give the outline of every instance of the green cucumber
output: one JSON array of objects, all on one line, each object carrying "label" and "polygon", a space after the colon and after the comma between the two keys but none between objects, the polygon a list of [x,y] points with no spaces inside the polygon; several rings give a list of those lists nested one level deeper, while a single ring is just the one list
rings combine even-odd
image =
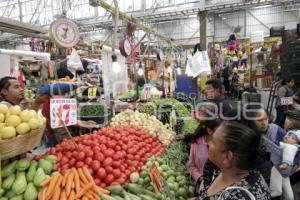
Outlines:
[{"label": "green cucumber", "polygon": [[124,190],[121,186],[117,185],[113,185],[115,186],[110,186],[105,189],[109,190],[112,194],[119,195],[123,195],[121,194],[125,191]]},{"label": "green cucumber", "polygon": [[157,195],[154,193],[150,191],[143,188],[136,184],[130,183],[131,184],[126,184],[127,189],[131,192],[138,195],[141,194],[143,194],[151,196],[154,198],[157,198]]},{"label": "green cucumber", "polygon": [[140,196],[142,199],[143,200],[154,200],[152,196],[144,195],[140,195]]},{"label": "green cucumber", "polygon": [[125,199],[117,195],[111,195],[111,197],[115,198],[117,200],[125,200]]},{"label": "green cucumber", "polygon": [[116,199],[108,195],[101,193],[100,196],[101,200],[116,200]]},{"label": "green cucumber", "polygon": [[128,192],[124,192],[125,194],[126,195],[130,198],[128,199],[135,200],[143,200],[138,196],[137,196],[134,194]]}]

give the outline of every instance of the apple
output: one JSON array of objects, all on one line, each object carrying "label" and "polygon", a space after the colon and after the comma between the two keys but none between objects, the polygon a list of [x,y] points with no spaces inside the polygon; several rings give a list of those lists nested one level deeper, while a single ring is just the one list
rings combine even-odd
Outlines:
[{"label": "apple", "polygon": [[40,124],[38,120],[39,119],[33,118],[31,118],[28,123],[31,129],[35,129],[39,128]]},{"label": "apple", "polygon": [[16,127],[16,130],[18,134],[23,135],[29,132],[30,130],[30,126],[26,123],[24,122],[22,123]]},{"label": "apple", "polygon": [[1,129],[0,130],[0,134],[2,139],[8,139],[12,138],[16,136],[16,131],[14,127],[13,127],[7,126],[9,127],[5,127]]},{"label": "apple", "polygon": [[2,113],[0,113],[0,123],[3,123],[5,120],[5,115]]},{"label": "apple", "polygon": [[0,104],[0,113],[6,114],[6,113],[8,110],[8,106],[4,104]]},{"label": "apple", "polygon": [[19,116],[15,115],[11,115],[7,117],[5,121],[6,126],[8,126],[17,127],[20,123],[21,125],[21,120]]},{"label": "apple", "polygon": [[20,115],[20,114],[22,110],[20,106],[16,105],[15,106],[11,106],[9,109],[10,113],[13,115]]}]

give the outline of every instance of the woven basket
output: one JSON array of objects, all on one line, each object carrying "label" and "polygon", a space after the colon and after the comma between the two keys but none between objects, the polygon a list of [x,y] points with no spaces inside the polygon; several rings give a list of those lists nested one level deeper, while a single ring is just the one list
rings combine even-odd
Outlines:
[{"label": "woven basket", "polygon": [[0,140],[0,152],[1,160],[5,160],[16,156],[27,152],[31,150],[40,145],[41,140],[44,132],[44,128],[40,128],[42,129],[36,129],[29,132],[28,134],[24,135],[18,135],[18,136],[11,139],[5,140]]}]

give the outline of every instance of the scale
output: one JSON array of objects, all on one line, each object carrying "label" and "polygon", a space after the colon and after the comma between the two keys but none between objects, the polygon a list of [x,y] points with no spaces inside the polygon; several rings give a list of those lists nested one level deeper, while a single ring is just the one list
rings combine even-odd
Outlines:
[{"label": "scale", "polygon": [[56,20],[50,25],[49,34],[50,39],[54,41],[55,44],[59,47],[70,48],[74,46],[78,43],[80,36],[79,30],[77,25],[72,21],[68,19],[64,18],[61,18]]}]

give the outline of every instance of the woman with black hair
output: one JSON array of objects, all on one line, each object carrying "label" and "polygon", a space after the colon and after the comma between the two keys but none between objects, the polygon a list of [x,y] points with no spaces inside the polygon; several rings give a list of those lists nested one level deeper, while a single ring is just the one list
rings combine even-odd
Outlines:
[{"label": "woman with black hair", "polygon": [[[208,154],[208,148],[207,143],[211,138],[213,133],[217,128],[220,125],[221,121],[217,118],[215,118],[215,119],[203,121],[197,131],[192,140],[192,144],[190,149],[189,160],[188,164],[192,177],[196,183],[196,190],[197,192],[202,181],[203,176],[203,172],[204,166],[207,160]],[[205,113],[203,113],[203,115],[208,115]]]},{"label": "woman with black hair", "polygon": [[277,94],[278,96],[275,107],[276,107],[276,117],[275,124],[276,124],[283,128],[283,124],[286,116],[286,113],[288,106],[284,105],[281,105],[281,98],[289,97],[293,98],[294,93],[293,88],[295,84],[295,83],[294,79],[289,77],[290,78],[285,78],[282,82],[283,85],[278,89]]},{"label": "woman with black hair", "polygon": [[259,172],[254,171],[255,166],[254,162],[257,155],[257,151],[260,141],[260,135],[256,133],[251,129],[237,122],[228,121],[221,124],[214,133],[210,142],[208,143],[209,147],[208,156],[211,161],[220,169],[220,173],[209,187],[205,187],[201,184],[199,199],[214,200],[241,200],[243,199],[270,200],[270,193],[267,185],[263,178]]}]

